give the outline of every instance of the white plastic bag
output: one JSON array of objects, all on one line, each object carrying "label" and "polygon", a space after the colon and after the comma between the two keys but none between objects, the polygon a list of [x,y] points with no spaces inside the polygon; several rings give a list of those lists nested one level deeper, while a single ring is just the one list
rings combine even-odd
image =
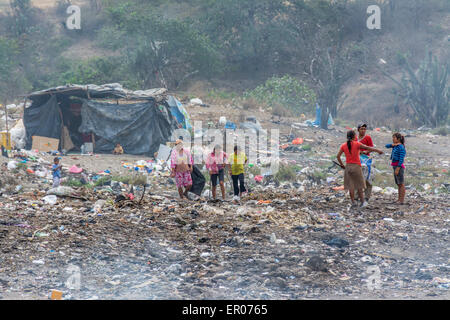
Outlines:
[{"label": "white plastic bag", "polygon": [[54,205],[55,205],[57,201],[57,196],[55,195],[48,195],[41,199],[47,204]]}]

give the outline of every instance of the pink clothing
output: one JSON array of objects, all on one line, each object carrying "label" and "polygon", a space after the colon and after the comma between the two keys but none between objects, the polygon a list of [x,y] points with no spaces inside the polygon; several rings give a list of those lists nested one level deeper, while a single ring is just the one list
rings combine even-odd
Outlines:
[{"label": "pink clothing", "polygon": [[206,168],[214,173],[218,173],[221,169],[223,169],[225,165],[227,162],[228,157],[226,153],[222,151],[221,152],[217,154],[217,155],[213,153],[209,154],[206,160]]},{"label": "pink clothing", "polygon": [[186,160],[187,163],[185,164],[189,165],[193,165],[193,159],[191,154],[188,150],[183,148],[183,155],[181,156],[179,155],[179,151],[178,151],[175,149],[174,148],[171,154],[171,168],[174,169],[175,169],[177,164],[182,164],[180,163],[182,160],[183,164]]},{"label": "pink clothing", "polygon": [[175,174],[176,184],[178,188],[185,187],[189,186],[193,184],[192,181],[191,172],[189,171],[185,171],[187,172],[178,172]]},{"label": "pink clothing", "polygon": [[[396,162],[392,162],[391,165],[393,167],[397,167],[399,163],[397,160]],[[405,165],[403,164],[400,166],[403,168],[405,168]]]}]

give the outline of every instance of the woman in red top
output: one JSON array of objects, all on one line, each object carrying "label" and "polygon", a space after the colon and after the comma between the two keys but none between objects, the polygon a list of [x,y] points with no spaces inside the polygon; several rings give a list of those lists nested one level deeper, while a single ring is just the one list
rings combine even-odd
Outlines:
[{"label": "woman in red top", "polygon": [[[365,188],[365,180],[362,173],[360,158],[360,153],[361,149],[377,152],[383,155],[383,151],[368,146],[358,142],[355,131],[351,130],[347,132],[347,142],[341,145],[337,158],[342,168],[345,169],[344,180],[344,186],[345,190],[349,190],[352,206],[355,205],[355,189],[358,190],[358,194],[361,201],[361,207],[367,206],[367,202],[364,199],[363,189]],[[342,163],[341,157],[342,153],[345,153],[346,159],[346,166]]]}]

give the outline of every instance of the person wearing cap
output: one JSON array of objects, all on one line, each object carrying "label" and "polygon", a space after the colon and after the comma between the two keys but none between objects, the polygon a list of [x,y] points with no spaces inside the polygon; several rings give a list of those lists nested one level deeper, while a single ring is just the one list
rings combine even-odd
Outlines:
[{"label": "person wearing cap", "polygon": [[[371,196],[372,190],[372,182],[374,177],[374,173],[372,170],[373,160],[370,156],[371,151],[367,150],[360,150],[360,159],[362,166],[363,175],[365,179],[366,188],[364,189],[365,201],[368,202]],[[374,146],[371,136],[366,134],[367,130],[367,124],[363,123],[358,125],[358,141],[364,145],[368,146],[373,148]],[[359,198],[359,194],[357,197]]]},{"label": "person wearing cap", "polygon": [[[191,173],[193,170],[193,161],[192,157],[190,153],[187,149],[183,148],[183,143],[180,139],[175,142],[175,147],[171,155],[171,166],[172,172],[171,177],[175,177],[176,183],[181,200],[188,195],[187,194],[192,187],[193,182],[192,181]],[[183,193],[183,188],[185,189]]]}]

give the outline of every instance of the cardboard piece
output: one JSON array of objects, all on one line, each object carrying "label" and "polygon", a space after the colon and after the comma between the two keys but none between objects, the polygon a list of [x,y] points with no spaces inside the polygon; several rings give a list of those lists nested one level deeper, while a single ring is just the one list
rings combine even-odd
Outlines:
[{"label": "cardboard piece", "polygon": [[41,152],[47,152],[56,151],[58,150],[59,142],[61,140],[46,137],[34,136],[32,136],[32,150],[37,150]]},{"label": "cardboard piece", "polygon": [[58,290],[52,290],[51,295],[51,300],[62,300],[63,292],[62,292]]},{"label": "cardboard piece", "polygon": [[61,137],[61,146],[63,150],[69,151],[75,148],[75,146],[72,141],[70,137],[70,134],[68,129],[65,125],[62,130]]}]

